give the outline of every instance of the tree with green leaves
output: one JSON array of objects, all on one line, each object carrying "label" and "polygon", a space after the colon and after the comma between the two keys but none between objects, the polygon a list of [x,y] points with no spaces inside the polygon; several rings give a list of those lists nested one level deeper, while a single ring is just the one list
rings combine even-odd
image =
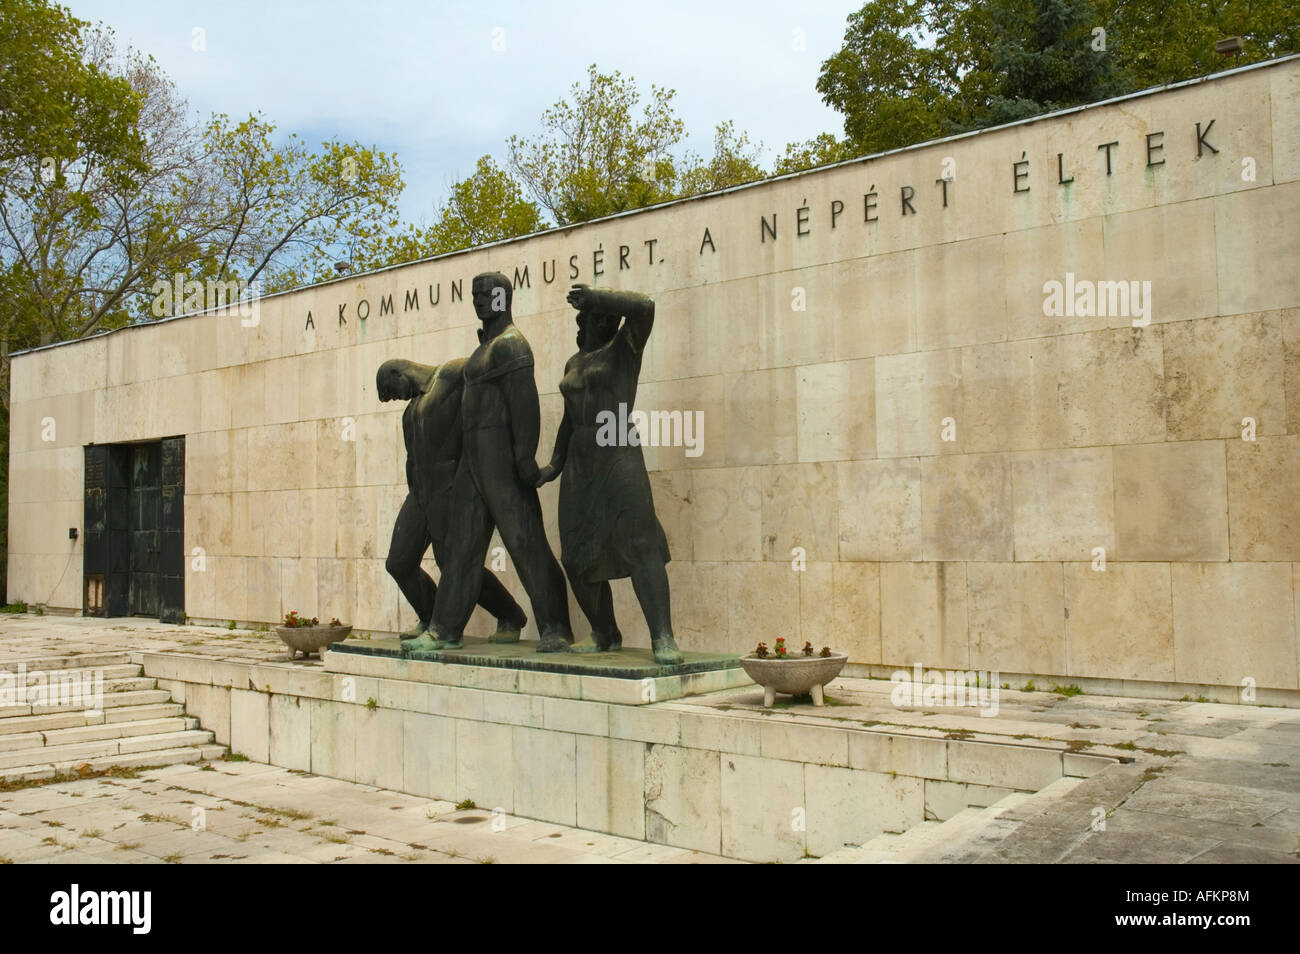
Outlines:
[{"label": "tree with green leaves", "polygon": [[397,160],[374,148],[332,140],[313,151],[294,133],[279,147],[273,143],[274,126],[258,114],[234,125],[224,114],[210,120],[203,138],[208,161],[201,171],[215,199],[209,221],[211,231],[205,248],[203,273],[219,281],[261,282],[264,291],[277,291],[335,276],[335,262],[355,259],[359,249],[367,248],[398,228],[397,201],[404,186]]},{"label": "tree with green leaves", "polygon": [[120,171],[140,171],[140,145],[134,126],[140,103],[126,79],[104,71],[88,49],[81,31],[87,24],[70,16],[66,9],[37,0],[4,0],[4,16],[0,18],[0,170],[10,173],[17,166],[30,171],[30,162],[50,158],[67,163],[80,157]]},{"label": "tree with green leaves", "polygon": [[8,407],[8,352],[75,334],[72,322],[48,322],[50,311],[60,314],[77,303],[75,288],[86,281],[87,262],[67,257],[69,232],[93,230],[102,217],[101,200],[111,191],[136,188],[148,170],[144,141],[138,126],[143,100],[127,79],[104,68],[102,46],[82,35],[83,24],[62,9],[33,0],[11,0],[0,23],[0,350],[0,397]]},{"label": "tree with green leaves", "polygon": [[[1219,0],[1173,0],[1158,5],[1130,0],[871,0],[849,16],[842,48],[823,62],[816,89],[845,118],[839,148],[853,156],[880,152],[958,132],[1007,122],[1300,51],[1300,25],[1293,0],[1226,2]],[[836,150],[824,140],[790,146],[777,171],[789,171],[836,159]],[[1214,51],[1215,41],[1234,34],[1244,37],[1244,53],[1230,61]]]},{"label": "tree with green leaves", "polygon": [[716,126],[712,154],[705,158],[690,151],[678,158],[671,150],[684,138],[684,126],[672,110],[673,91],[652,87],[652,102],[638,120],[635,112],[639,97],[633,82],[616,73],[604,76],[591,66],[586,87],[579,84],[542,116],[543,133],[531,139],[512,137],[508,143],[510,169],[503,168],[490,156],[481,156],[472,175],[453,183],[431,226],[409,224],[400,230],[385,232],[364,243],[353,258],[359,268],[372,268],[429,257],[537,232],[553,224],[566,225],[685,196],[727,188],[763,177],[759,159],[762,148],[728,121]]},{"label": "tree with green leaves", "polygon": [[[102,327],[118,327],[130,320],[152,274],[197,255],[195,232],[202,226],[191,204],[179,202],[178,180],[202,158],[175,92],[150,59],[131,53],[118,58],[111,35],[100,31],[81,32],[77,51],[87,69],[119,78],[136,105],[127,135],[135,145],[129,160],[114,163],[74,142],[54,157],[26,157],[0,168],[0,260],[5,267],[6,294],[0,302],[0,328],[12,347],[82,337]],[[54,87],[47,91],[55,98],[67,92]]]},{"label": "tree with green leaves", "polygon": [[562,98],[542,115],[542,132],[531,138],[512,136],[508,143],[510,168],[556,225],[568,225],[701,192],[733,186],[763,176],[757,160],[761,148],[727,121],[715,128],[714,154],[707,159],[690,154],[678,158],[673,151],[685,138],[685,127],[672,106],[675,91],[652,85],[650,99],[638,115],[640,96],[633,81],[617,71],[602,75],[594,64],[588,67],[587,82],[573,84],[568,98]]},{"label": "tree with green leaves", "polygon": [[784,175],[846,160],[854,157],[858,153],[845,140],[839,139],[829,133],[824,133],[803,142],[793,142],[787,144],[784,154],[777,159],[774,171],[776,175]]},{"label": "tree with green leaves", "polygon": [[448,197],[439,209],[436,221],[426,228],[408,224],[404,229],[385,232],[362,246],[353,260],[358,268],[372,268],[429,257],[541,231],[545,224],[537,204],[525,198],[520,184],[490,157],[485,155],[478,160],[474,174],[451,185]]},{"label": "tree with green leaves", "polygon": [[676,177],[670,150],[684,138],[684,125],[671,107],[675,91],[652,85],[650,100],[637,116],[640,95],[633,82],[617,71],[601,75],[594,64],[588,68],[587,84],[573,83],[569,99],[562,98],[542,114],[542,132],[533,138],[510,137],[508,144],[510,167],[556,225],[568,225],[674,198],[672,184]]},{"label": "tree with green leaves", "polygon": [[276,147],[271,124],[257,116],[236,125],[222,115],[200,125],[153,59],[133,51],[120,52],[110,30],[90,27],[59,6],[39,0],[5,0],[0,25],[0,403],[9,408],[9,353],[157,317],[155,288],[172,286],[177,272],[190,282],[263,280],[271,288],[288,287],[332,273],[332,263],[349,249],[396,225],[395,202],[403,186],[396,160],[362,144],[330,142],[313,151],[294,137]]},{"label": "tree with green leaves", "polygon": [[[1019,120],[1074,105],[1103,100],[1130,90],[1132,84],[1116,73],[1115,58],[1107,54],[1098,26],[1096,10],[1088,0],[1000,0],[990,10],[995,39],[990,54],[991,71],[1001,79],[982,113],[971,126],[986,127]],[[963,128],[954,122],[950,127],[954,132]]]},{"label": "tree with green leaves", "polygon": [[816,86],[823,99],[843,115],[846,144],[857,154],[890,150],[942,135],[951,124],[971,125],[983,112],[998,86],[989,55],[996,37],[989,4],[966,0],[871,0],[849,16],[843,46],[823,63]]},{"label": "tree with green leaves", "polygon": [[[42,117],[41,103],[48,102],[54,134],[39,123],[4,114],[5,159],[0,165],[0,335],[10,351],[49,341],[65,340],[179,311],[180,301],[156,310],[154,287],[170,287],[176,274],[197,282],[261,281],[267,290],[289,287],[332,274],[332,264],[352,247],[396,226],[395,204],[403,183],[395,160],[370,147],[333,141],[313,151],[294,136],[275,146],[272,125],[258,115],[236,124],[221,114],[200,125],[153,60],[130,50],[119,54],[110,31],[91,29],[54,8],[23,0],[34,21],[56,20],[43,48],[32,50],[30,37],[0,39],[0,73],[16,81],[6,96]],[[56,75],[41,64],[66,59],[64,44],[71,44],[74,61]],[[86,104],[87,90],[97,90],[106,102]],[[74,131],[95,126],[103,116],[102,129],[78,138]],[[0,378],[0,398],[8,402],[7,376]],[[119,126],[115,139],[104,131]]]},{"label": "tree with green leaves", "polygon": [[679,196],[690,196],[728,188],[763,178],[765,174],[759,163],[762,145],[751,142],[745,132],[737,133],[733,121],[727,120],[715,127],[713,155],[706,159],[688,153],[676,190]]},{"label": "tree with green leaves", "polygon": [[[1132,91],[1189,79],[1225,69],[1300,52],[1300,13],[1294,0],[1164,0],[1160,3],[1125,0],[1093,0],[1097,24],[1107,27],[1107,46],[1117,57],[1117,66],[1128,78]],[[1241,54],[1228,59],[1214,50],[1215,41],[1241,35],[1244,45]]]},{"label": "tree with green leaves", "polygon": [[445,249],[471,247],[535,232],[544,227],[543,219],[536,203],[525,198],[520,184],[486,154],[478,160],[474,174],[452,186],[439,218],[432,228],[438,244]]}]

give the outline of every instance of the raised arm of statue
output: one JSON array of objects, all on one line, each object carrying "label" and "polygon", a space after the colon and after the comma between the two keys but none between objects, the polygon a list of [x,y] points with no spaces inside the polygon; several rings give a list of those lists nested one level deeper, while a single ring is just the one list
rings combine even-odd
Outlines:
[{"label": "raised arm of statue", "polygon": [[653,299],[640,293],[597,289],[581,284],[574,284],[566,299],[577,311],[618,315],[626,319],[620,332],[631,346],[635,353],[640,354],[651,333],[654,321],[655,305]]}]

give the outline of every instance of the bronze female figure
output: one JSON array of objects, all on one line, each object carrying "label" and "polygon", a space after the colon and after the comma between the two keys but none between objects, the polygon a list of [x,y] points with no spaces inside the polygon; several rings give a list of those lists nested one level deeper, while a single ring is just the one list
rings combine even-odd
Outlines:
[{"label": "bronze female figure", "polygon": [[579,351],[568,360],[560,386],[565,408],[550,463],[539,471],[538,486],[561,474],[559,521],[563,565],[576,598],[592,627],[591,639],[573,645],[572,652],[612,651],[621,648],[622,636],[615,621],[610,580],[630,577],[650,631],[655,661],[670,666],[683,660],[672,633],[669,584],[665,565],[670,558],[666,537],[654,511],[652,492],[638,437],[627,441],[607,439],[614,429],[600,425],[623,406],[623,419],[634,405],[644,346],[654,323],[654,300],[638,293],[597,290],[577,283],[566,298],[577,311]]}]

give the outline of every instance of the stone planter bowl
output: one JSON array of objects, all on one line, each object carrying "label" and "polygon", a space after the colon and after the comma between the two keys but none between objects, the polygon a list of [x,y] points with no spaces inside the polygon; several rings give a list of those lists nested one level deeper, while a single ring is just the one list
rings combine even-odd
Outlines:
[{"label": "stone planter bowl", "polygon": [[293,660],[299,651],[306,657],[315,652],[320,657],[325,649],[335,642],[343,641],[353,629],[349,623],[336,626],[324,625],[293,627],[276,626],[275,631],[289,649],[289,659]]},{"label": "stone planter bowl", "polygon": [[774,704],[776,692],[796,696],[811,693],[814,707],[824,705],[823,687],[838,675],[847,661],[847,654],[836,653],[828,657],[815,656],[791,655],[784,659],[774,657],[760,658],[753,655],[742,657],[740,661],[745,671],[755,682],[764,687],[764,706],[769,707]]}]

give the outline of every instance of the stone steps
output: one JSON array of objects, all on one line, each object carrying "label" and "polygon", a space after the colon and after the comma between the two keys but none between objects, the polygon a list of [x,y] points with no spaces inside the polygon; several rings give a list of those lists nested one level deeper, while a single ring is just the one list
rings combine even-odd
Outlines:
[{"label": "stone steps", "polygon": [[105,678],[103,688],[105,695],[122,692],[149,690],[158,688],[155,678],[138,675],[133,677],[109,679]]},{"label": "stone steps", "polygon": [[863,845],[851,862],[857,864],[906,863],[912,855],[923,852],[936,845],[940,845],[957,837],[979,823],[981,816],[986,809],[966,808],[942,822],[927,822],[915,827],[900,835],[882,835]]},{"label": "stone steps", "polygon": [[[214,743],[213,733],[199,727],[198,720],[186,715],[183,706],[173,702],[169,691],[156,688],[156,679],[143,676],[139,664],[131,664],[126,654],[96,654],[23,660],[28,673],[75,669],[95,669],[104,673],[102,707],[90,711],[79,705],[0,705],[0,776],[7,782],[41,780],[61,774],[101,772],[114,767],[146,767],[192,762],[224,755],[226,747]],[[3,667],[11,673],[18,668],[13,661]]]},{"label": "stone steps", "polygon": [[[0,734],[19,730],[5,727],[6,723],[29,716],[68,713],[87,709],[80,693],[84,691],[102,691],[103,708],[112,708],[170,701],[170,694],[157,688],[157,680],[143,675],[140,664],[118,663],[102,668],[95,666],[70,667],[58,665],[65,660],[61,658],[47,661],[33,660],[27,670],[27,686],[0,683],[0,700]],[[32,684],[34,673],[73,672],[73,684],[57,681],[50,685]],[[30,695],[35,691],[44,691],[46,700],[69,699],[69,703],[46,702]],[[80,672],[94,671],[93,681],[83,683]],[[160,693],[151,698],[143,693]]]},{"label": "stone steps", "polygon": [[988,808],[967,808],[943,822],[927,821],[900,834],[882,834],[860,847],[845,847],[813,863],[847,864],[895,863],[918,864],[950,864],[971,863],[992,852],[1030,818],[1067,796],[1087,780],[1077,777],[1063,777],[1035,793],[1012,793]]},{"label": "stone steps", "polygon": [[[142,667],[138,664],[124,663],[106,666],[84,667],[29,667],[24,669],[29,677],[37,671],[47,673],[53,671],[74,672],[89,669],[101,674],[106,684],[111,680],[117,680],[142,676]],[[0,673],[17,673],[17,667],[11,664],[0,665]]]},{"label": "stone steps", "polygon": [[114,755],[209,743],[213,741],[213,734],[206,730],[182,730],[158,734],[133,736],[51,745],[44,744],[30,748],[0,753],[0,771],[26,765],[59,762],[75,763]]},{"label": "stone steps", "polygon": [[[32,714],[66,711],[84,707],[80,696],[83,691],[102,691],[107,705],[115,705],[106,697],[157,689],[156,679],[144,675],[140,664],[129,661],[125,654],[88,654],[81,656],[11,661],[0,665],[4,678],[0,680],[0,721]],[[39,692],[46,699],[70,698],[78,704],[72,705],[50,704],[32,701],[43,697],[32,695]],[[24,683],[19,685],[16,678],[21,669],[24,674]]]},{"label": "stone steps", "polygon": [[107,723],[177,717],[184,714],[183,707],[173,701],[136,706],[120,706],[94,712],[80,710],[0,719],[0,740],[11,734],[30,734],[62,729],[98,725]]},{"label": "stone steps", "polygon": [[102,710],[103,720],[110,723],[128,721],[135,721],[148,718],[165,718],[184,714],[184,707],[178,703],[172,702],[169,693],[166,701],[148,703],[141,705],[115,707]]},{"label": "stone steps", "polygon": [[90,668],[105,668],[131,665],[130,654],[123,652],[112,653],[90,653],[60,656],[36,657],[14,660],[0,661],[0,671],[16,672],[20,666],[30,672]]},{"label": "stone steps", "polygon": [[902,833],[884,833],[860,846],[842,848],[820,859],[815,864],[897,863],[897,854],[913,842],[926,841],[934,837],[931,833],[936,829],[942,828],[945,822],[931,821],[924,821]]},{"label": "stone steps", "polygon": [[988,808],[966,808],[944,821],[926,821],[901,833],[884,833],[859,847],[845,848],[819,859],[817,863],[840,864],[896,864],[929,862],[937,856],[945,856],[957,852],[974,841],[1003,814],[1019,807],[1033,796],[1023,793],[1012,793]]},{"label": "stone steps", "polygon": [[[138,674],[140,667],[135,666],[136,674],[109,679],[106,676],[98,686],[93,683],[86,683],[84,688],[90,691],[98,689],[106,696],[128,692],[151,690],[157,687],[156,679]],[[0,705],[0,719],[11,713],[18,706]],[[56,694],[60,691],[57,686],[48,690],[51,695]],[[41,709],[54,707],[36,704],[34,708]],[[80,692],[83,686],[79,683],[75,690]]]},{"label": "stone steps", "polygon": [[[171,701],[170,691],[155,689],[146,689],[111,692],[105,687],[102,700],[102,710],[165,703]],[[38,715],[80,711],[87,711],[82,704],[58,704],[56,705],[33,705],[29,707],[13,707],[28,709],[22,714]]]},{"label": "stone steps", "polygon": [[179,715],[168,717],[117,722],[107,722],[97,725],[56,730],[45,733],[45,745],[51,745],[144,735],[153,735],[171,732],[196,730],[200,728],[197,718]]},{"label": "stone steps", "polygon": [[[100,686],[105,695],[129,691],[136,691],[156,688],[156,679],[142,675],[140,665],[129,667],[133,672],[123,672],[119,675],[111,677],[105,675]],[[91,689],[96,688],[95,682],[86,683]],[[4,710],[17,707],[5,705]],[[21,696],[21,692],[15,690],[15,696]],[[29,684],[28,692],[32,691],[34,687]],[[114,667],[125,671],[128,667]],[[65,672],[79,672],[75,670],[65,670]],[[49,691],[57,691],[56,685]],[[86,670],[92,672],[102,672],[99,670]],[[79,681],[78,688],[82,685]]]},{"label": "stone steps", "polygon": [[1017,793],[1003,799],[986,811],[988,815],[980,825],[963,833],[946,844],[931,846],[908,858],[909,863],[946,864],[966,864],[973,863],[991,854],[1029,820],[1050,809],[1059,801],[1068,797],[1078,787],[1088,781],[1084,778],[1067,776],[1057,780],[1036,793]]},{"label": "stone steps", "polygon": [[1000,842],[1020,822],[1007,822],[1003,817],[1034,797],[1029,793],[1012,793],[991,806],[976,811],[960,825],[955,827],[941,840],[918,846],[906,854],[905,863],[961,863],[982,852],[988,846]]},{"label": "stone steps", "polygon": [[88,766],[87,774],[102,772],[112,768],[153,768],[176,764],[191,763],[221,758],[227,751],[225,746],[217,744],[198,745],[118,755],[85,760],[59,762],[50,764],[26,766],[19,769],[7,769],[0,771],[0,780],[9,783],[20,781],[38,781],[74,773],[79,766]]},{"label": "stone steps", "polygon": [[183,716],[112,723],[100,722],[96,724],[55,729],[43,732],[15,733],[0,736],[0,754],[27,749],[64,744],[100,741],[138,735],[150,735],[196,729],[199,725],[197,719]]}]

